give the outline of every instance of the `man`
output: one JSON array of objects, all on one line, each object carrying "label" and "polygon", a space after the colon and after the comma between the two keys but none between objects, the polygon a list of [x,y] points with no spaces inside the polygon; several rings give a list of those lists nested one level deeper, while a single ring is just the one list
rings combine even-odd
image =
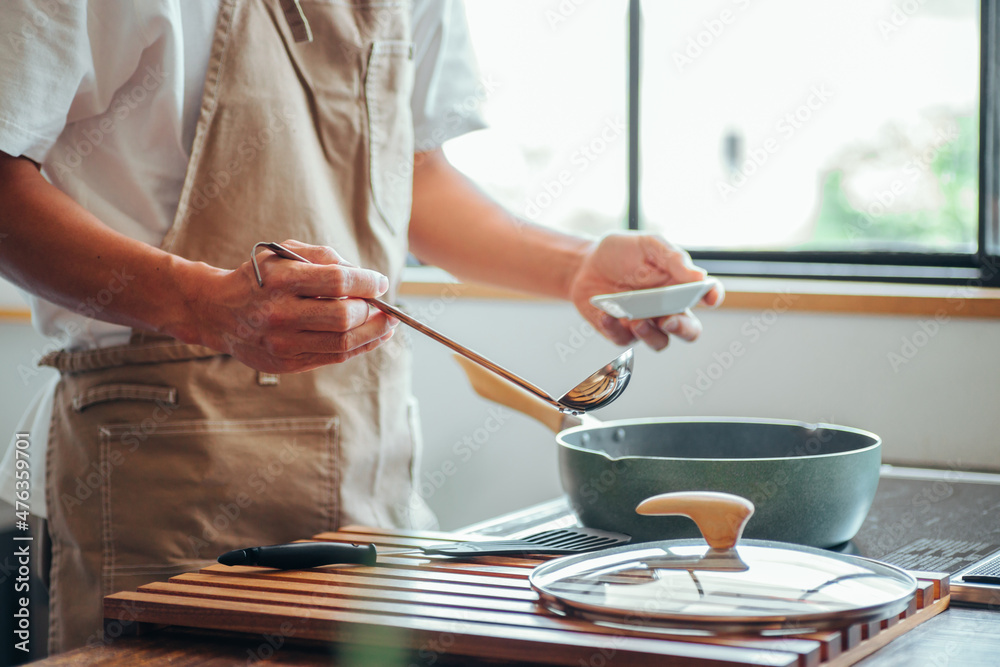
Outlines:
[{"label": "man", "polygon": [[[9,0],[0,12],[0,33],[15,37],[0,59],[0,218],[3,275],[30,293],[36,327],[66,344],[42,361],[62,373],[53,395],[44,492],[50,550],[50,650],[57,651],[101,640],[101,597],[202,565],[229,548],[301,538],[348,522],[421,527],[434,521],[412,488],[415,442],[407,350],[390,340],[398,321],[368,307],[365,297],[394,299],[407,250],[461,277],[569,300],[605,335],[619,344],[639,338],[660,350],[672,334],[693,341],[701,326],[690,316],[626,323],[599,313],[587,303],[594,294],[695,280],[704,277],[683,252],[654,235],[615,234],[598,241],[565,235],[513,219],[448,165],[439,143],[482,125],[475,115],[442,120],[474,90],[462,7],[451,0],[301,4],[295,0],[152,0],[148,2]],[[260,251],[258,280],[248,254],[256,242],[280,240],[314,264],[292,262]]]}]

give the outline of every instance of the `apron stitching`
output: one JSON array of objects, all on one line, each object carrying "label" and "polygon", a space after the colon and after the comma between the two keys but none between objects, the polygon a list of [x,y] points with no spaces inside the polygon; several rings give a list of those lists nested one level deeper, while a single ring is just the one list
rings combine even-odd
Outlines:
[{"label": "apron stitching", "polygon": [[295,41],[299,43],[304,42],[313,42],[313,37],[309,21],[304,12],[299,0],[282,0],[283,9],[288,26]]},{"label": "apron stitching", "polygon": [[[54,412],[52,417],[49,421],[49,429],[48,440],[50,444],[46,449],[46,480],[45,484],[46,510],[47,517],[53,518],[59,514],[53,511],[58,495],[55,488],[55,482],[57,475],[53,474],[54,456],[53,452],[56,448],[52,445],[56,436],[56,416]],[[62,548],[62,540],[54,536],[49,521],[46,519],[46,528],[49,532],[49,537],[51,552],[49,567],[49,604],[51,609],[58,609],[59,599],[59,591],[57,586],[53,586],[52,582],[57,581],[59,565]],[[60,635],[61,630],[59,622],[60,615],[52,612],[49,616],[48,641],[50,652],[54,653],[60,651],[62,642]],[[61,378],[54,393],[53,405],[59,405],[60,396],[64,391],[64,382]]]},{"label": "apron stitching", "polygon": [[395,228],[393,222],[389,218],[384,210],[381,201],[381,187],[378,180],[378,173],[381,163],[379,152],[376,148],[382,141],[381,130],[381,110],[379,105],[378,88],[380,59],[376,56],[380,54],[379,43],[375,41],[372,45],[368,60],[365,85],[365,102],[367,107],[369,126],[368,131],[369,177],[372,199],[379,214],[391,229]]},{"label": "apron stitching", "polygon": [[328,531],[336,530],[339,516],[339,499],[336,491],[340,488],[340,467],[338,459],[339,443],[339,419],[335,418],[331,428],[327,435],[327,453],[330,475],[327,475],[327,489],[328,509],[326,525]]},{"label": "apron stitching", "polygon": [[198,168],[207,139],[209,129],[217,107],[218,91],[222,78],[224,61],[229,49],[231,29],[236,8],[236,0],[221,0],[218,23],[214,36],[222,42],[213,49],[204,87],[202,103],[188,167],[172,226],[165,235],[160,245],[161,249],[168,250],[172,247],[184,223],[191,194],[194,189]]},{"label": "apron stitching", "polygon": [[[321,433],[330,430],[330,420],[322,417],[290,417],[283,420],[259,420],[192,420],[160,425],[156,432],[174,435],[187,435],[201,433],[235,433],[288,432]],[[128,433],[133,424],[110,425],[106,430],[111,435],[119,432]],[[198,428],[203,424],[208,428]]]},{"label": "apron stitching", "polygon": [[165,404],[173,406],[178,406],[176,388],[123,383],[122,384],[102,385],[93,387],[73,397],[71,404],[75,411],[81,412],[94,405],[105,402],[111,402],[123,400],[150,401],[159,400]]},{"label": "apron stitching", "polygon": [[[300,64],[291,51],[291,47],[286,40],[282,39],[282,47],[287,56],[290,64],[295,73],[296,78],[300,83],[305,91],[308,87],[307,82],[308,80]],[[317,107],[317,100],[311,95],[307,95],[307,103],[309,108],[310,118],[314,124],[318,124],[323,116]],[[316,138],[320,148],[325,156],[335,152],[332,148],[327,145],[327,140],[322,131],[316,131]],[[279,34],[282,33],[281,23],[273,14],[269,12],[272,23]]]},{"label": "apron stitching", "polygon": [[376,209],[389,228],[395,233],[400,224],[391,213],[390,207],[385,203],[385,184],[380,176],[384,169],[382,151],[377,148],[386,141],[385,120],[385,112],[380,95],[382,80],[391,64],[387,59],[393,55],[405,55],[412,60],[413,46],[412,42],[405,40],[375,40],[371,46],[365,79],[365,93],[364,97],[368,113],[369,169],[369,177],[372,199]]},{"label": "apron stitching", "polygon": [[[102,577],[102,597],[112,594],[114,590],[114,565],[115,559],[114,542],[111,513],[110,475],[102,480],[102,537],[104,544],[103,568]],[[100,441],[101,463],[102,470],[104,462],[110,460],[110,433],[105,429],[101,429]]]},{"label": "apron stitching", "polygon": [[[153,343],[145,343],[139,346],[126,345],[72,352],[59,351],[40,360],[39,364],[55,368],[61,372],[72,374],[134,364],[159,363],[150,353],[174,348],[183,356],[172,359],[168,358],[164,361],[185,361],[229,355],[201,346],[194,346],[174,341]],[[135,359],[128,359],[124,357],[138,357]]]}]

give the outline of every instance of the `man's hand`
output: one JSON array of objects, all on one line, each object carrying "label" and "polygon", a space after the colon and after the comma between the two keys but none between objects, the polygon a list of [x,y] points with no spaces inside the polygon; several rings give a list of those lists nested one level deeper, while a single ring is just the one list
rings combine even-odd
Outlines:
[{"label": "man's hand", "polygon": [[265,286],[259,287],[250,261],[231,271],[182,258],[113,231],[43,178],[36,165],[28,160],[0,153],[0,235],[0,275],[38,296],[76,312],[84,312],[83,306],[119,279],[119,271],[129,275],[128,283],[96,314],[103,321],[160,333],[230,354],[254,369],[269,372],[296,372],[346,360],[375,348],[390,337],[396,322],[380,312],[371,312],[363,298],[379,296],[388,288],[388,280],[377,272],[348,265],[332,249],[288,241],[288,245],[316,265],[281,259],[266,250],[257,256]]},{"label": "man's hand", "polygon": [[[571,299],[580,311],[603,335],[622,345],[639,338],[657,350],[666,347],[672,334],[691,342],[701,332],[701,323],[690,313],[640,321],[617,320],[588,304],[590,297],[600,294],[663,286],[700,280],[706,272],[693,266],[688,255],[656,234],[613,233],[596,242],[517,219],[486,196],[451,166],[441,149],[418,155],[414,167],[414,195],[409,236],[411,250],[424,261],[440,266],[462,280],[487,283],[560,299]],[[722,303],[723,291],[721,285],[704,296],[703,302],[712,306]]]},{"label": "man's hand", "polygon": [[344,361],[375,348],[390,339],[399,321],[371,307],[362,299],[380,296],[388,289],[388,278],[375,271],[359,268],[347,263],[332,248],[310,245],[290,240],[282,244],[314,263],[307,264],[281,258],[264,249],[256,256],[264,287],[259,286],[250,260],[234,271],[210,270],[210,274],[197,281],[189,300],[199,329],[183,337],[230,354],[254,369],[278,373],[297,372]]},{"label": "man's hand", "polygon": [[[688,254],[658,235],[641,233],[612,233],[602,238],[585,256],[570,285],[570,298],[584,317],[613,342],[624,345],[639,338],[656,350],[665,349],[672,334],[690,342],[696,340],[702,329],[700,321],[690,312],[658,318],[639,320],[616,319],[591,305],[588,300],[594,295],[658,287],[701,280],[707,275],[705,271],[693,265]],[[723,287],[719,285],[708,293],[702,300],[707,306],[718,306],[724,298]]]}]

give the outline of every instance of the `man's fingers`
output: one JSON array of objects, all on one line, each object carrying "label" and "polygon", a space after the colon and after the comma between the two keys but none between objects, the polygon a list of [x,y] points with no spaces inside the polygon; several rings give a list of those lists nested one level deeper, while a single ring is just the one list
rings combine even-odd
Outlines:
[{"label": "man's fingers", "polygon": [[356,266],[347,261],[339,255],[334,248],[327,246],[319,246],[307,244],[291,239],[281,242],[281,245],[313,263],[326,265],[331,264],[350,266]]},{"label": "man's fingers", "polygon": [[632,331],[619,320],[601,311],[594,309],[596,313],[596,325],[599,331],[607,338],[616,344],[621,345],[626,345],[635,340],[635,336]]},{"label": "man's fingers", "polygon": [[332,332],[344,333],[361,326],[366,323],[374,311],[365,300],[354,298],[298,298],[291,302],[286,315],[271,320],[277,326],[285,325],[297,331]]},{"label": "man's fingers", "polygon": [[712,307],[717,307],[721,305],[725,298],[725,289],[721,282],[718,282],[716,286],[711,290],[702,298],[702,302],[707,306]]},{"label": "man's fingers", "polygon": [[687,252],[659,236],[654,235],[646,237],[649,241],[643,247],[645,262],[666,274],[669,278],[671,283],[682,283],[698,281],[704,279],[707,275],[706,271],[696,266]]},{"label": "man's fingers", "polygon": [[378,339],[345,353],[330,353],[322,354],[304,353],[287,362],[285,372],[301,372],[311,370],[326,365],[342,363],[352,358],[359,356],[375,349],[383,344],[391,338],[394,332],[390,331]]},{"label": "man's fingers", "polygon": [[370,298],[381,296],[388,290],[389,282],[387,277],[376,271],[357,267],[343,259],[332,247],[305,244],[289,239],[280,244],[311,262],[307,263],[286,259],[266,250],[257,255],[257,263],[266,288],[285,291],[298,296],[309,297],[339,297],[348,296]]},{"label": "man's fingers", "polygon": [[387,277],[376,271],[344,265],[332,264],[307,264],[293,260],[288,260],[272,256],[279,264],[267,262],[267,273],[264,279],[266,288],[280,290],[299,297],[348,297],[371,298],[380,296],[388,290],[389,285]]},{"label": "man's fingers", "polygon": [[660,329],[654,323],[649,320],[639,320],[629,322],[629,327],[636,337],[642,341],[655,351],[659,351],[666,348],[669,343],[669,336]]},{"label": "man's fingers", "polygon": [[363,324],[345,332],[304,330],[279,332],[267,337],[265,343],[268,353],[278,358],[288,359],[310,355],[342,355],[354,352],[391,335],[395,327],[384,314],[375,313]]},{"label": "man's fingers", "polygon": [[696,340],[702,331],[702,323],[687,310],[684,314],[679,314],[657,319],[656,324],[657,328],[669,335],[678,337],[689,342]]}]

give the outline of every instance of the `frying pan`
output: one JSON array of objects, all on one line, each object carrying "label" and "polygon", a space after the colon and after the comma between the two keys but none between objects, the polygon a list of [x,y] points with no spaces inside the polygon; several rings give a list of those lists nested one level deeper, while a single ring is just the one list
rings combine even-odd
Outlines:
[{"label": "frying pan", "polygon": [[677,491],[717,491],[749,498],[757,508],[744,533],[747,538],[778,541],[824,548],[841,545],[855,536],[871,507],[878,483],[881,458],[881,438],[871,433],[850,427],[783,420],[722,417],[688,417],[599,421],[591,416],[565,415],[514,387],[507,386],[459,359],[476,392],[486,399],[503,404],[539,421],[556,433],[561,484],[581,522],[588,527],[631,534],[633,542],[698,537],[697,526],[686,516],[637,516],[634,508],[649,496]]}]

